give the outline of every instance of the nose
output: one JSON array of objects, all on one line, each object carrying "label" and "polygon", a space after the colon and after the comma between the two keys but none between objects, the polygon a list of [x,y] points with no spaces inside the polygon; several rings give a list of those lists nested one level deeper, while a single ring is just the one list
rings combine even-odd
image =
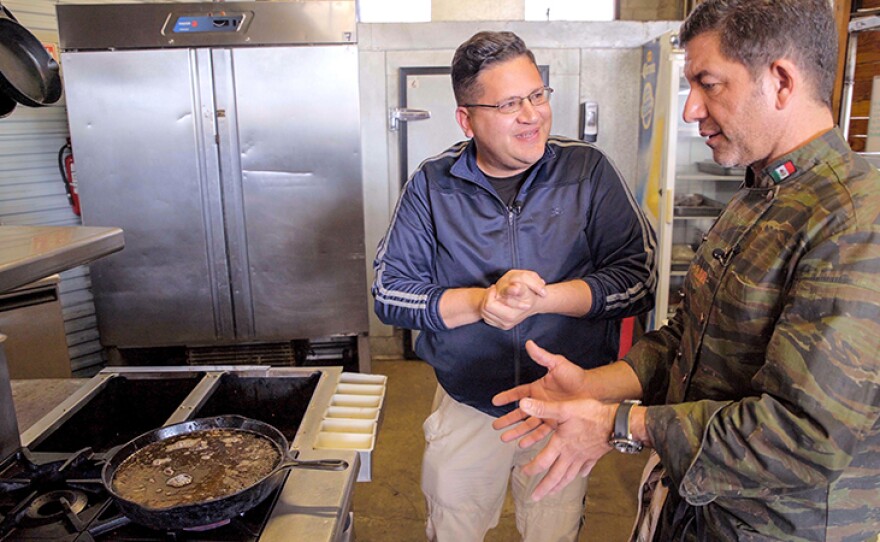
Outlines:
[{"label": "nose", "polygon": [[683,120],[688,123],[697,122],[707,117],[707,114],[704,101],[700,95],[700,93],[691,88],[683,108]]},{"label": "nose", "polygon": [[537,107],[533,105],[529,99],[527,98],[522,100],[521,109],[517,114],[517,120],[522,123],[536,123],[540,116],[537,110]]}]

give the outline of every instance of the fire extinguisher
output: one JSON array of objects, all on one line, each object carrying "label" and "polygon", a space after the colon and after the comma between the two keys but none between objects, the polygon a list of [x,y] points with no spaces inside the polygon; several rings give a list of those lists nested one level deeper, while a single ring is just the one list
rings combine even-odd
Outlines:
[{"label": "fire extinguisher", "polygon": [[73,211],[77,216],[81,215],[79,196],[77,190],[77,183],[75,175],[75,167],[70,138],[67,138],[66,144],[59,150],[58,161],[60,172],[62,177],[69,202],[73,209]]}]

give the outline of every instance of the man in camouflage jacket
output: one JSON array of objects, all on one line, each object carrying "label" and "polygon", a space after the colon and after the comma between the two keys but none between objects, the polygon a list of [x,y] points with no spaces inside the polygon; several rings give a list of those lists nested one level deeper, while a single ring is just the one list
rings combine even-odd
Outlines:
[{"label": "man in camouflage jacket", "polygon": [[[872,541],[880,530],[880,174],[861,157],[851,151],[834,125],[829,106],[836,61],[834,22],[827,0],[709,0],[698,6],[681,28],[686,55],[685,73],[692,87],[683,113],[686,121],[698,122],[716,161],[725,166],[749,165],[746,181],[706,236],[689,268],[684,287],[684,299],[668,325],[643,337],[623,361],[586,372],[530,343],[529,353],[550,371],[542,380],[495,396],[498,405],[521,399],[519,409],[496,422],[498,428],[523,420],[501,438],[508,440],[524,435],[520,445],[530,445],[552,430],[543,420],[555,419],[555,434],[527,472],[549,471],[534,497],[555,492],[580,473],[584,474],[611,448],[607,439],[615,422],[625,427],[623,440],[653,448],[663,469],[662,481],[670,493],[656,515],[655,529],[646,522],[637,540],[747,540]],[[613,402],[640,398],[646,405],[620,408]]]}]

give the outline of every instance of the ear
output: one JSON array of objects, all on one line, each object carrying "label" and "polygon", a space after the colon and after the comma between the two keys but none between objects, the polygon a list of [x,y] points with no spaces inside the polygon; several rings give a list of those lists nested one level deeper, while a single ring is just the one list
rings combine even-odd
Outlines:
[{"label": "ear", "polygon": [[474,133],[471,127],[470,118],[469,112],[467,108],[460,106],[456,108],[456,119],[464,134],[468,138],[473,138]]},{"label": "ear", "polygon": [[787,108],[791,103],[796,94],[802,92],[802,85],[803,81],[800,72],[795,64],[786,58],[782,58],[772,63],[769,68],[770,80],[772,84],[772,89],[775,95],[776,108],[780,110]]}]

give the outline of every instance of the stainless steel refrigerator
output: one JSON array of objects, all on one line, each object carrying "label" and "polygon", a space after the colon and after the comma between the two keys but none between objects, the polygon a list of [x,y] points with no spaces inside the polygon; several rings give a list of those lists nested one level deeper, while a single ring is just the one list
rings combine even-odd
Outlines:
[{"label": "stainless steel refrigerator", "polygon": [[165,346],[235,345],[337,336],[366,337],[368,323],[361,170],[355,6],[353,1],[166,3],[57,6],[64,83],[84,224],[122,226],[126,237],[125,250],[91,266],[101,343],[117,349]]}]

